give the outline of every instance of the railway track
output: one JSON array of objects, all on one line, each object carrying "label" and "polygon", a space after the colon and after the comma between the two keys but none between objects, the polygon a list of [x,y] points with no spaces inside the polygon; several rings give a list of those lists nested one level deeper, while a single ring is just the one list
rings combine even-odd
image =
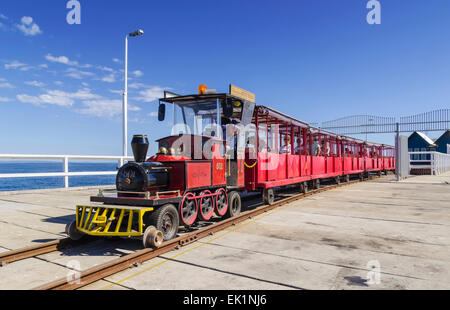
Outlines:
[{"label": "railway track", "polygon": [[0,254],[0,267],[6,266],[8,264],[25,259],[35,257],[44,254],[63,250],[69,248],[73,246],[78,246],[87,242],[86,240],[80,241],[74,241],[69,238],[63,238],[38,245],[26,247],[21,249],[10,251]]},{"label": "railway track", "polygon": [[[319,189],[312,190],[304,194],[298,194],[277,201],[271,205],[265,205],[242,213],[237,217],[226,219],[168,241],[163,243],[162,246],[156,249],[143,249],[108,262],[83,271],[75,281],[65,278],[60,279],[35,288],[35,290],[75,290],[129,268],[134,265],[139,264],[161,255],[192,243],[232,226],[274,209],[291,202],[325,191],[339,187],[377,178],[379,176],[374,176],[363,180],[355,180],[339,184],[330,185]],[[22,253],[23,258],[35,256],[32,251],[40,251],[37,249],[32,249],[31,248],[15,251],[19,254]],[[49,245],[47,254],[53,245]],[[58,242],[61,242],[67,239],[63,239]],[[41,251],[45,251],[42,247]]]}]

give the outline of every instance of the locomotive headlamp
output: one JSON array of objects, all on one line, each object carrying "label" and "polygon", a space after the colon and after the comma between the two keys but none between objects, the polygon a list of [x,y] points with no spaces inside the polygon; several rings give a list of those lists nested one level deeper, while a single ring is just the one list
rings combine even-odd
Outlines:
[{"label": "locomotive headlamp", "polygon": [[199,94],[201,95],[205,94],[205,93],[207,90],[207,85],[199,85]]}]

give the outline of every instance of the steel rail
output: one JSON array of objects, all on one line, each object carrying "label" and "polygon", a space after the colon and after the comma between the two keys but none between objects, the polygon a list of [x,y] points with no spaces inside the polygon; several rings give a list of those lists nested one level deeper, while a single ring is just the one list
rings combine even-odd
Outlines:
[{"label": "steel rail", "polygon": [[103,264],[93,267],[82,272],[77,279],[71,279],[63,278],[35,288],[34,290],[74,290],[82,287],[127,269],[136,264],[140,264],[151,259],[189,244],[244,221],[281,206],[308,196],[339,187],[377,178],[380,176],[374,176],[360,180],[355,180],[343,183],[331,185],[326,187],[309,191],[309,192],[296,195],[286,198],[280,200],[271,205],[262,206],[242,213],[236,217],[226,219],[209,226],[165,242],[158,249],[144,249],[124,256]]},{"label": "steel rail", "polygon": [[63,238],[38,245],[26,247],[21,249],[9,251],[4,253],[0,253],[0,266],[4,266],[10,263],[29,258],[48,253],[64,249],[72,245],[79,244],[82,242],[75,242],[68,238]]}]

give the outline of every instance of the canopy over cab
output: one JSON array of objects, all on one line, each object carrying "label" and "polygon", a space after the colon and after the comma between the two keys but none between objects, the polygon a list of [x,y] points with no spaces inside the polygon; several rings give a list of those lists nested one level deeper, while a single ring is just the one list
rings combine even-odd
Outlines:
[{"label": "canopy over cab", "polygon": [[254,97],[247,96],[244,98],[237,96],[236,93],[232,93],[235,87],[231,84],[230,89],[230,94],[224,93],[217,94],[215,93],[201,93],[197,95],[184,95],[182,96],[165,91],[165,97],[159,100],[160,105],[158,116],[160,122],[166,120],[166,103],[172,104],[172,120],[174,125],[187,125],[193,134],[202,134],[198,131],[203,128],[199,126],[202,122],[205,125],[211,124],[224,125],[232,119],[239,122],[245,126],[251,123],[255,106]]}]

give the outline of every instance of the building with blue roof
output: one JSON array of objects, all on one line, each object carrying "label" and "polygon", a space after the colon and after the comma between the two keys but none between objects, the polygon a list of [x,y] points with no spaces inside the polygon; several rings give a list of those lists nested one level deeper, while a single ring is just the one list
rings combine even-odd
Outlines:
[{"label": "building with blue roof", "polygon": [[450,154],[450,130],[448,130],[442,134],[434,143],[436,144],[436,151],[438,152]]}]

